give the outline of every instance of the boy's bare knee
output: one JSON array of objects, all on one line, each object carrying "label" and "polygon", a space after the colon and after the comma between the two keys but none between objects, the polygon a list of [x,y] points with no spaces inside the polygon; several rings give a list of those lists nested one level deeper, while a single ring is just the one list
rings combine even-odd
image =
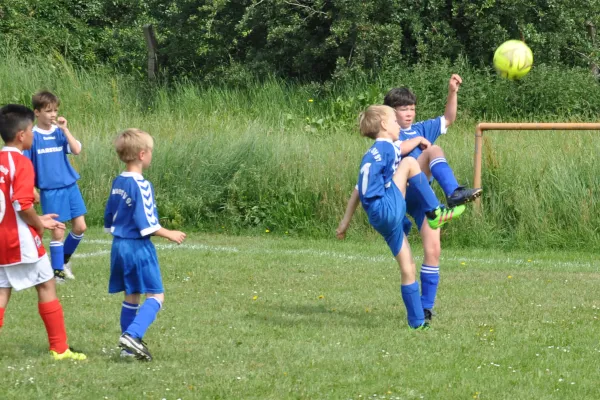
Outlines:
[{"label": "boy's bare knee", "polygon": [[165,299],[164,293],[159,293],[161,294],[147,294],[146,297],[149,298],[153,298],[157,300],[162,304],[164,303],[164,299]]},{"label": "boy's bare knee", "polygon": [[75,235],[80,235],[84,234],[87,229],[87,226],[83,217],[79,217],[73,220],[72,230]]}]

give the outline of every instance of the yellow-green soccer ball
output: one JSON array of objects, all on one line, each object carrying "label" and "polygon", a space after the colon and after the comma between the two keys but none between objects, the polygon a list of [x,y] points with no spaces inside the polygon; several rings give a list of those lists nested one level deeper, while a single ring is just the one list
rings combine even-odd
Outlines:
[{"label": "yellow-green soccer ball", "polygon": [[495,68],[501,77],[513,80],[520,79],[526,75],[531,69],[533,62],[533,55],[531,50],[524,42],[517,40],[509,40],[500,45],[495,52],[493,62]]}]

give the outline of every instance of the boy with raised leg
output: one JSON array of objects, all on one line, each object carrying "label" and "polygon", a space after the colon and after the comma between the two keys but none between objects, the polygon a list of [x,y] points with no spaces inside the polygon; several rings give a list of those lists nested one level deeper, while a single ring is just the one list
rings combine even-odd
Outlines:
[{"label": "boy with raised leg", "polygon": [[[401,294],[406,307],[409,327],[413,329],[428,329],[430,325],[426,321],[419,291],[419,285],[416,281],[416,269],[408,242],[403,230],[403,222],[406,206],[404,198],[407,186],[413,187],[423,206],[428,224],[432,229],[436,229],[462,214],[465,209],[464,204],[453,208],[441,208],[439,203],[429,184],[427,178],[421,171],[415,158],[400,159],[400,150],[394,143],[398,138],[400,129],[394,110],[387,106],[370,106],[360,117],[360,131],[362,135],[372,138],[376,141],[363,157],[359,173],[357,189],[361,203],[367,214],[370,223],[385,239],[400,267],[401,279]],[[413,140],[416,145],[428,146],[428,142],[421,138]]]}]

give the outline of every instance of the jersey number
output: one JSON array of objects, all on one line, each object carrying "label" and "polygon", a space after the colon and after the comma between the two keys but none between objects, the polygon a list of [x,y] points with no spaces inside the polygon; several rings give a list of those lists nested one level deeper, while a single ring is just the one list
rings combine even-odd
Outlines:
[{"label": "jersey number", "polygon": [[5,195],[0,189],[0,223],[1,223],[5,215],[6,208],[6,204]]},{"label": "jersey number", "polygon": [[369,172],[371,164],[372,163],[365,163],[359,172],[363,175],[361,189],[362,194],[365,195],[367,191],[368,185]]}]

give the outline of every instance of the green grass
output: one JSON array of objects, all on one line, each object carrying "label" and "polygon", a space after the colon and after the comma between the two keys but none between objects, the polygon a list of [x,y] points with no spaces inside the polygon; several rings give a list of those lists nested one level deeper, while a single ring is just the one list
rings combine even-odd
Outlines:
[{"label": "green grass", "polygon": [[[374,399],[579,399],[596,397],[600,346],[597,338],[600,303],[596,295],[599,282],[597,257],[593,254],[549,251],[541,253],[451,249],[443,252],[441,283],[432,331],[409,332],[400,295],[398,269],[383,241],[373,235],[353,235],[345,242],[269,236],[193,235],[179,248],[156,239],[166,291],[165,306],[145,337],[156,360],[150,363],[126,362],[118,358],[120,295],[107,295],[110,239],[93,229],[86,237],[74,259],[76,280],[59,288],[71,345],[86,351],[87,362],[54,362],[46,353],[45,331],[37,312],[35,290],[13,294],[0,338],[1,398],[90,399]],[[416,243],[413,250],[416,255],[422,254]]]}]

